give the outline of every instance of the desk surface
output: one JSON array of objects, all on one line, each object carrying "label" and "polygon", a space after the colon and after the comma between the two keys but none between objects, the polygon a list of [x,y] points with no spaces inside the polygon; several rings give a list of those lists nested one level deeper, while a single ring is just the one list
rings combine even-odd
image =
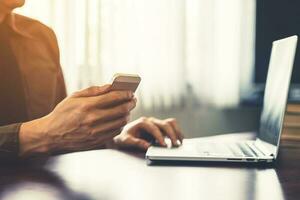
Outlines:
[{"label": "desk surface", "polygon": [[[281,148],[278,162],[274,168],[217,164],[212,165],[198,164],[176,166],[172,165],[166,166],[147,166],[144,155],[140,153],[132,153],[113,150],[100,150],[68,154],[52,157],[44,163],[27,166],[0,166],[0,199],[11,200],[20,199],[24,200],[31,199],[37,199],[50,200],[54,199],[75,200],[113,200],[124,199],[128,200],[141,199],[157,200],[164,199],[180,200],[185,199],[191,200],[196,199],[228,199],[232,200],[253,199],[300,199],[300,148],[285,145]],[[229,139],[236,140],[245,139],[253,136],[240,134],[236,135],[215,136],[215,139]]]}]

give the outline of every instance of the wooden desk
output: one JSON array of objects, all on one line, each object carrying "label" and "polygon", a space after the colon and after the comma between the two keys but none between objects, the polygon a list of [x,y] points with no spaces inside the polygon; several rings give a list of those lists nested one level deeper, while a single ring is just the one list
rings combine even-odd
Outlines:
[{"label": "wooden desk", "polygon": [[[127,200],[142,199],[150,200],[169,199],[175,200],[212,199],[248,200],[257,199],[265,200],[270,199],[300,199],[300,148],[284,145],[280,151],[279,161],[274,168],[256,167],[250,167],[235,165],[210,165],[198,163],[190,165],[172,166],[147,166],[143,153],[131,153],[114,150],[103,150],[75,153],[53,157],[43,164],[36,164],[32,166],[1,166],[0,171],[0,199],[11,200],[19,199],[23,200],[32,199],[50,200],[54,199],[75,200],[114,200],[123,199]],[[215,136],[215,139],[245,139],[253,136],[239,134],[235,135]]]}]

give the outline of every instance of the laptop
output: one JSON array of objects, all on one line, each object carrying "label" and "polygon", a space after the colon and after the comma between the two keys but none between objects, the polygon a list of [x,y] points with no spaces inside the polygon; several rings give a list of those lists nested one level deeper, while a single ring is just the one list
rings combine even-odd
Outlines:
[{"label": "laptop", "polygon": [[271,57],[267,77],[264,99],[259,128],[256,140],[246,140],[235,142],[216,141],[196,139],[184,139],[182,144],[179,148],[173,147],[164,148],[157,146],[151,146],[146,153],[146,159],[149,161],[203,161],[236,162],[271,162],[275,161],[278,154],[279,147],[287,101],[288,94],[298,38],[297,36],[293,36],[279,40],[274,41],[272,45]]}]

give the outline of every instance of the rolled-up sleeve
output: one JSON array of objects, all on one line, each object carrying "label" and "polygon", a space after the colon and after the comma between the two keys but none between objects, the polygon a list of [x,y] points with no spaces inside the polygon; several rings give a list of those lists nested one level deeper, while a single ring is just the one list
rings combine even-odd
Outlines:
[{"label": "rolled-up sleeve", "polygon": [[0,126],[0,160],[7,159],[15,159],[18,157],[19,149],[19,130],[22,123],[16,123],[14,124],[7,125],[3,126]]}]

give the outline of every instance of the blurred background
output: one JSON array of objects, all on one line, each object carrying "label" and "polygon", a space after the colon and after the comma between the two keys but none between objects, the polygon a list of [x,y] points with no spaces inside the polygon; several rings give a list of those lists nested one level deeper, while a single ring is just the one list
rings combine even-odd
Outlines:
[{"label": "blurred background", "polygon": [[[106,84],[115,72],[138,73],[143,79],[137,93],[139,100],[138,107],[134,114],[134,118],[144,115],[153,115],[157,117],[177,117],[187,135],[208,135],[225,132],[253,130],[257,129],[272,41],[277,39],[296,34],[300,35],[300,2],[296,0],[262,0],[258,1],[252,0],[149,0],[26,0],[26,4],[16,12],[39,20],[53,29],[57,35],[61,54],[61,62],[69,94],[79,89],[94,85]],[[298,50],[293,79],[293,88],[290,93],[290,101],[299,102],[300,62],[300,55]]]}]

